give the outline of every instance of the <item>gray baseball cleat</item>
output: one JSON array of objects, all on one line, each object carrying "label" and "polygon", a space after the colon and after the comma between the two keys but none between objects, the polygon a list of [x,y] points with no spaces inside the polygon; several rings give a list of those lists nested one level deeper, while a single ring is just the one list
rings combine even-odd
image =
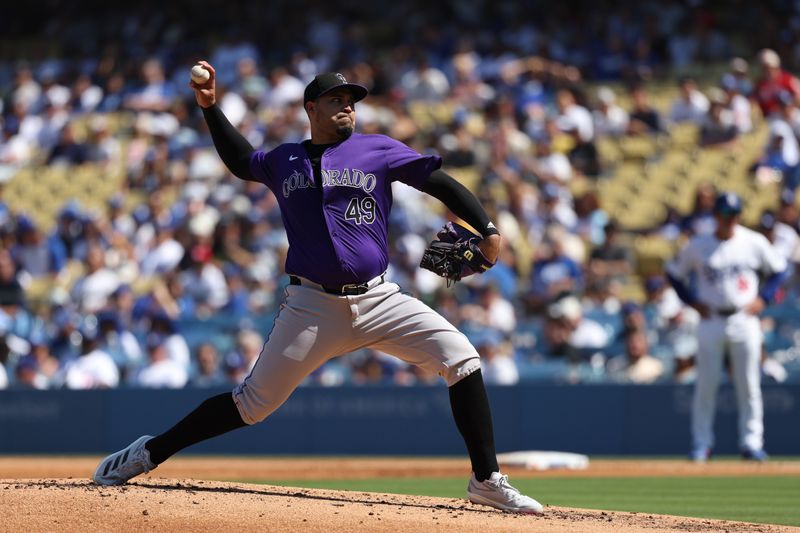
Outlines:
[{"label": "gray baseball cleat", "polygon": [[482,482],[478,481],[473,473],[467,488],[468,499],[473,503],[490,506],[508,512],[543,515],[543,506],[535,500],[522,494],[507,482],[509,477],[498,472],[493,472],[489,479]]},{"label": "gray baseball cleat", "polygon": [[130,479],[143,473],[147,473],[158,466],[151,462],[149,452],[144,446],[146,442],[154,437],[146,435],[139,438],[125,448],[108,456],[100,462],[93,476],[93,481],[97,484],[107,486],[124,484]]}]

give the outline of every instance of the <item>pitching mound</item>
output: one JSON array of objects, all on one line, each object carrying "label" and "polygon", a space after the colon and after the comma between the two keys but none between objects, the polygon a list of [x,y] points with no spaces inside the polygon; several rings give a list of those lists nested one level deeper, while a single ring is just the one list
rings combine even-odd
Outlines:
[{"label": "pitching mound", "polygon": [[386,494],[293,488],[208,481],[146,478],[122,487],[97,487],[87,480],[66,479],[0,480],[0,504],[3,531],[97,532],[102,531],[218,531],[253,530],[275,532],[390,531],[394,533],[444,531],[475,532],[588,532],[727,531],[768,533],[790,531],[785,527],[633,513],[582,510],[548,507],[542,517],[505,514],[486,507],[472,505],[465,500]]}]

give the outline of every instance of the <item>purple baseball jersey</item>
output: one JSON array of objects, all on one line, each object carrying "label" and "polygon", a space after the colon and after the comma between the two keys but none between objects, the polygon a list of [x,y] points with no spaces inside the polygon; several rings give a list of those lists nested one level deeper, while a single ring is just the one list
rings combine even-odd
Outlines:
[{"label": "purple baseball jersey", "polygon": [[322,285],[333,286],[365,282],[383,273],[388,265],[388,250],[387,227],[392,201],[391,182],[397,180],[421,190],[430,174],[442,164],[439,156],[424,156],[398,141],[383,135],[366,135],[354,133],[346,140],[327,149],[321,159],[322,187],[318,187],[314,180],[311,163],[302,144],[296,143],[283,144],[269,152],[255,151],[251,157],[250,166],[252,174],[270,188],[277,198],[290,245],[285,267],[287,273],[304,277]]}]

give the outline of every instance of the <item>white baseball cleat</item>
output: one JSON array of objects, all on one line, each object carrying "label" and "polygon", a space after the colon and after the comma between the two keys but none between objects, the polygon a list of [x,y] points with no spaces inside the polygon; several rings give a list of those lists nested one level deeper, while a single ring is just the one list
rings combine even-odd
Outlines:
[{"label": "white baseball cleat", "polygon": [[143,473],[147,473],[158,466],[151,462],[149,452],[144,446],[147,441],[154,437],[145,434],[125,448],[108,456],[100,462],[93,476],[93,481],[98,484],[107,486],[124,484],[130,479]]},{"label": "white baseball cleat", "polygon": [[711,457],[711,449],[708,447],[698,447],[693,449],[689,454],[689,457],[692,462],[699,464],[703,464],[709,461]]},{"label": "white baseball cleat", "polygon": [[467,488],[468,498],[472,503],[486,505],[508,512],[543,515],[543,506],[535,500],[522,494],[507,482],[509,477],[498,472],[493,472],[489,479],[482,482],[478,481],[473,473]]}]

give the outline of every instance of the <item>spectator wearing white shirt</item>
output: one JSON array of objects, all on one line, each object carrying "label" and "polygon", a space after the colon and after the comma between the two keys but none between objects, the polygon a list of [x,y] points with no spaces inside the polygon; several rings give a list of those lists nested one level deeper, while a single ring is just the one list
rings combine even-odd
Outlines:
[{"label": "spectator wearing white shirt", "polygon": [[280,67],[274,67],[269,74],[269,79],[271,86],[270,90],[267,96],[268,104],[272,107],[278,109],[283,108],[291,103],[302,101],[305,87],[304,83],[290,74],[286,68]]},{"label": "spectator wearing white shirt", "polygon": [[91,76],[85,73],[78,76],[73,84],[71,92],[71,102],[74,108],[81,112],[91,112],[95,110],[103,98],[103,88],[93,84]]},{"label": "spectator wearing white shirt", "polygon": [[427,294],[435,292],[437,288],[442,286],[442,279],[431,272],[417,267],[428,243],[419,235],[412,233],[408,233],[397,239],[395,246],[396,251],[389,266],[390,277],[405,287],[413,287],[413,290],[421,294]]},{"label": "spectator wearing white shirt", "polygon": [[121,319],[118,312],[108,307],[97,314],[98,326],[100,333],[100,338],[103,344],[103,348],[113,359],[123,373],[142,364],[144,360],[144,354],[133,332],[126,328]]},{"label": "spectator wearing white shirt", "polygon": [[95,313],[104,307],[112,293],[119,287],[120,281],[117,274],[105,266],[105,254],[102,248],[96,244],[90,244],[87,253],[86,264],[88,272],[85,276],[77,281],[72,290],[72,297],[79,305],[82,311],[86,313]]},{"label": "spectator wearing white shirt", "polygon": [[48,388],[48,380],[42,374],[38,372],[36,360],[30,355],[26,355],[18,360],[15,370],[15,378],[14,387],[18,389],[43,390]]},{"label": "spectator wearing white shirt", "polygon": [[30,161],[34,154],[33,145],[21,136],[17,134],[13,134],[11,130],[4,128],[0,128],[0,158],[0,169],[4,169],[4,174],[7,172],[15,172],[18,166],[22,165]]},{"label": "spectator wearing white shirt", "polygon": [[699,125],[702,123],[710,107],[709,100],[697,88],[694,80],[688,77],[684,77],[679,80],[680,96],[672,103],[669,118],[672,123],[691,122]]},{"label": "spectator wearing white shirt", "polygon": [[514,385],[519,382],[519,372],[516,364],[513,358],[513,353],[511,343],[498,338],[491,337],[478,341],[475,346],[480,356],[481,364],[481,370],[485,383],[491,385],[498,385],[505,386]]},{"label": "spectator wearing white shirt", "polygon": [[145,342],[147,349],[149,363],[138,371],[133,381],[134,386],[149,388],[181,388],[185,386],[188,380],[188,373],[184,365],[178,363],[169,357],[166,345],[167,337],[156,333],[150,333]]},{"label": "spectator wearing white shirt", "polygon": [[400,80],[400,85],[406,94],[406,96],[409,100],[438,101],[444,98],[449,91],[450,85],[444,73],[440,70],[429,65],[424,56],[419,59],[414,67],[403,75]]},{"label": "spectator wearing white shirt", "polygon": [[27,64],[22,64],[15,73],[15,88],[12,94],[12,101],[21,103],[27,107],[33,106],[41,98],[42,92],[41,86],[35,79],[33,71]]},{"label": "spectator wearing white shirt", "polygon": [[210,313],[224,306],[229,301],[229,294],[226,280],[222,271],[212,260],[212,251],[209,245],[198,244],[190,249],[191,269],[181,272],[181,282],[187,295],[193,298],[199,309],[204,312]]},{"label": "spectator wearing white shirt", "polygon": [[247,115],[248,111],[247,102],[239,93],[231,91],[224,91],[218,98],[219,105],[233,126],[239,128]]},{"label": "spectator wearing white shirt", "polygon": [[574,296],[568,295],[557,299],[546,307],[544,325],[537,349],[540,355],[547,358],[562,358],[572,361],[582,360],[586,351],[602,349],[608,344],[608,333],[598,322],[584,317],[580,301]]},{"label": "spectator wearing white shirt", "polygon": [[745,97],[750,98],[753,92],[753,84],[749,74],[749,65],[747,61],[740,57],[735,57],[730,60],[728,73],[726,75],[730,75],[736,83],[737,91]]},{"label": "spectator wearing white shirt", "polygon": [[560,152],[556,152],[552,150],[552,140],[548,137],[544,137],[536,143],[536,156],[530,168],[540,181],[547,182],[566,183],[570,181],[573,176],[573,170],[570,162],[566,155]]},{"label": "spectator wearing white shirt", "polygon": [[768,147],[774,145],[779,138],[780,153],[786,164],[790,166],[794,166],[800,163],[800,147],[790,124],[786,121],[782,119],[775,119],[770,121]]},{"label": "spectator wearing white shirt", "polygon": [[645,307],[655,311],[654,324],[658,343],[669,348],[674,358],[674,377],[676,381],[684,383],[694,381],[694,359],[698,346],[696,330],[700,317],[696,311],[681,301],[672,287],[668,285],[663,275],[656,275],[647,278],[644,282],[644,286],[646,297]]},{"label": "spectator wearing white shirt", "polygon": [[769,121],[769,136],[761,158],[757,164],[756,179],[760,182],[765,182],[786,180],[786,186],[792,186],[794,172],[800,162],[800,146],[790,124],[781,118],[775,117]]},{"label": "spectator wearing white shirt", "polygon": [[540,227],[542,236],[545,229],[553,225],[558,225],[569,230],[574,229],[577,225],[578,220],[575,212],[570,203],[569,191],[553,183],[547,183],[540,191],[541,198],[536,213],[536,221],[532,224]]},{"label": "spectator wearing white shirt", "polygon": [[7,372],[5,364],[7,359],[8,353],[8,349],[3,338],[0,342],[0,390],[7,389],[9,384]]},{"label": "spectator wearing white shirt", "polygon": [[90,134],[88,144],[88,156],[89,160],[105,164],[110,164],[120,160],[122,152],[122,148],[120,140],[112,135],[109,130],[107,118],[103,115],[94,115],[89,123]]},{"label": "spectator wearing white shirt", "polygon": [[780,113],[775,116],[782,118],[791,128],[797,138],[800,139],[800,110],[792,95],[787,92],[783,92],[779,97],[779,107]]},{"label": "spectator wearing white shirt", "polygon": [[63,384],[70,389],[87,389],[114,388],[118,386],[120,377],[118,369],[110,355],[99,347],[99,331],[96,324],[92,322],[93,316],[81,328],[82,345],[81,356],[67,363],[63,373]]},{"label": "spectator wearing white shirt", "polygon": [[573,322],[574,329],[570,337],[570,345],[576,349],[583,350],[601,350],[607,346],[609,342],[609,335],[603,326],[594,320],[584,317],[582,311]]},{"label": "spectator wearing white shirt", "polygon": [[162,274],[170,271],[177,267],[184,255],[184,247],[177,241],[173,237],[175,228],[175,224],[173,220],[166,221],[156,221],[155,225],[156,231],[155,238],[151,248],[141,260],[141,272],[145,275]]},{"label": "spectator wearing white shirt", "polygon": [[105,263],[108,268],[117,274],[120,283],[134,283],[140,276],[140,265],[135,255],[135,249],[133,244],[128,237],[118,232],[111,232],[108,236],[108,244],[105,255]]},{"label": "spectator wearing white shirt", "polygon": [[124,105],[130,109],[137,111],[142,111],[163,112],[167,111],[172,103],[172,99],[175,94],[174,87],[165,78],[163,67],[160,61],[154,58],[150,58],[142,63],[140,74],[144,84],[141,89],[128,95],[125,99]]},{"label": "spectator wearing white shirt", "polygon": [[593,112],[596,134],[606,136],[619,137],[625,134],[628,128],[629,117],[627,112],[616,103],[616,97],[613,91],[607,87],[600,87],[597,92],[598,108]]},{"label": "spectator wearing white shirt", "polygon": [[616,381],[638,384],[648,384],[657,381],[664,374],[664,366],[662,362],[648,353],[649,348],[646,334],[643,329],[629,331],[625,338],[625,354],[612,358],[607,365],[607,370],[611,378]]},{"label": "spectator wearing white shirt", "polygon": [[609,343],[609,336],[606,330],[597,322],[584,316],[580,301],[574,296],[568,296],[558,300],[548,308],[548,314],[556,318],[563,318],[568,322],[572,332],[569,337],[569,345],[576,349],[602,349]]},{"label": "spectator wearing white shirt", "polygon": [[[40,115],[31,111],[31,108],[19,102],[15,102],[12,108],[19,124],[17,134],[28,143],[35,147],[36,143],[41,140],[45,140],[47,134],[43,135],[43,131],[46,124],[45,119]],[[48,129],[51,136],[52,145],[46,146],[42,146],[42,148],[51,148],[57,139],[61,130],[68,123],[68,113],[64,112],[63,108],[53,106],[48,102],[46,110],[47,112],[46,116],[51,125]]]},{"label": "spectator wearing white shirt", "polygon": [[463,306],[462,311],[463,319],[491,330],[509,334],[516,328],[516,319],[513,305],[501,295],[496,285],[490,282],[477,288],[477,303]]},{"label": "spectator wearing white shirt", "polygon": [[162,343],[166,350],[167,356],[178,364],[183,368],[188,370],[191,356],[189,347],[184,337],[178,332],[176,323],[167,313],[162,310],[158,310],[150,316],[150,330],[164,338]]},{"label": "spectator wearing white shirt", "polygon": [[35,375],[33,384],[37,388],[43,389],[52,387],[61,366],[59,360],[52,355],[46,338],[43,332],[35,332],[29,338],[31,351],[29,357],[35,362]]},{"label": "spectator wearing white shirt", "polygon": [[25,119],[21,125],[20,134],[25,136],[26,140],[36,146],[41,150],[49,153],[58,141],[62,130],[66,124],[70,121],[70,115],[69,110],[62,106],[60,107],[53,106],[48,104],[43,111],[44,114],[36,121]]},{"label": "spectator wearing white shirt", "polygon": [[572,132],[576,137],[578,142],[584,143],[593,142],[595,134],[593,118],[589,110],[577,103],[574,93],[567,89],[560,89],[556,95],[556,100],[559,112],[557,123],[559,130],[566,132]]},{"label": "spectator wearing white shirt", "polygon": [[799,257],[798,252],[800,249],[800,237],[795,229],[787,224],[780,222],[774,212],[770,211],[765,211],[761,216],[759,220],[758,230],[773,244],[774,248],[790,262],[797,262]]},{"label": "spectator wearing white shirt", "polygon": [[739,133],[749,133],[752,129],[752,108],[751,101],[740,92],[740,84],[734,74],[727,74],[721,78],[720,87],[725,91],[727,105],[727,109],[732,113],[733,122]]},{"label": "spectator wearing white shirt", "polygon": [[561,89],[556,94],[556,101],[559,113],[556,123],[558,129],[572,137],[574,145],[569,152],[569,160],[576,171],[586,175],[595,176],[599,174],[599,157],[594,143],[595,137],[594,121],[592,115],[587,108],[577,103],[576,96],[571,90]]},{"label": "spectator wearing white shirt", "polygon": [[[654,324],[660,336],[673,330],[684,328],[687,337],[693,337],[696,326],[699,320],[699,314],[693,309],[683,303],[673,289],[666,281],[663,275],[654,275],[644,280],[644,287],[646,298],[645,306],[653,308],[655,312],[654,319]],[[686,356],[694,354],[690,352]]]}]

